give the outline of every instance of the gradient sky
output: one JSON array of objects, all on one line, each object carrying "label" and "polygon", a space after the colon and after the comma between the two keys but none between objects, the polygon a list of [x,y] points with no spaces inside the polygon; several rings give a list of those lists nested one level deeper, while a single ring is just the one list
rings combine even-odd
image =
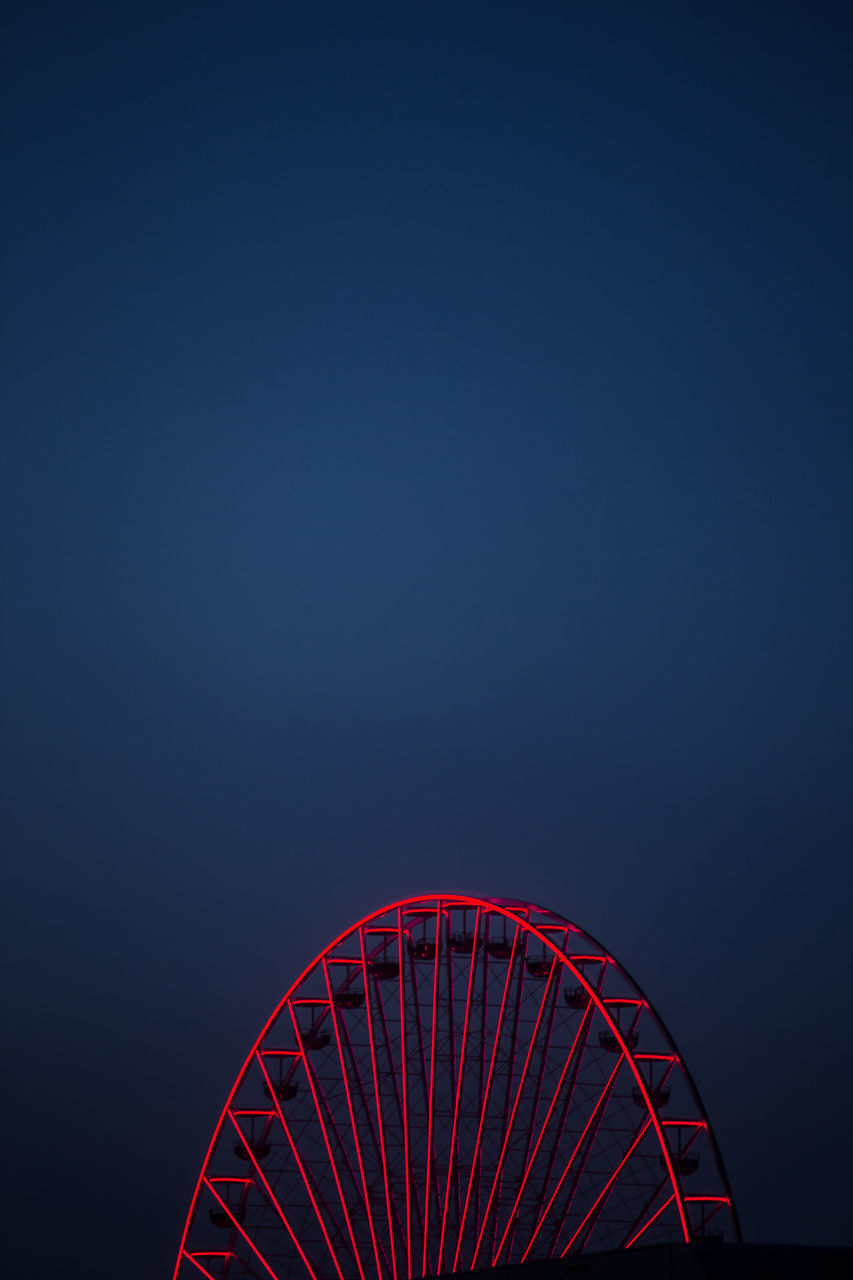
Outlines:
[{"label": "gradient sky", "polygon": [[645,987],[679,1042],[715,1125],[749,1240],[850,1244],[851,674],[853,89],[853,19],[849,4],[680,3],[38,4],[15,5],[4,34],[3,576],[5,971],[9,980],[7,1274],[145,1280],[169,1274],[199,1165],[234,1072],[279,995],[316,951],[363,912],[407,893],[459,891],[542,901],[600,937]]}]

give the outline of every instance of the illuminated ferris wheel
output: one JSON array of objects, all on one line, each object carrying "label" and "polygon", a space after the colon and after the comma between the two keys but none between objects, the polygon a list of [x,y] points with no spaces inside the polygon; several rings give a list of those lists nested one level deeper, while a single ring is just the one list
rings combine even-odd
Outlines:
[{"label": "illuminated ferris wheel", "polygon": [[278,1005],[248,1056],[217,1124],[190,1207],[175,1271],[176,1280],[366,1280],[399,1280],[663,1242],[740,1238],[737,1216],[717,1146],[695,1088],[668,1032],[643,993],[602,946],[559,915],[527,903],[453,895],[406,899],[366,917],[333,941],[304,971]]}]

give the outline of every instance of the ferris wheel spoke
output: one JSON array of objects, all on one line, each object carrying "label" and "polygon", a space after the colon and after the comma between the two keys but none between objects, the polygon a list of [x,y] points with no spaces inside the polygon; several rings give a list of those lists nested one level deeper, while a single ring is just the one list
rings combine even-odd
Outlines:
[{"label": "ferris wheel spoke", "polygon": [[378,1163],[380,1156],[380,1148],[379,1141],[370,1107],[368,1091],[363,1080],[357,1053],[344,1018],[340,1017],[338,1027],[341,1043],[346,1052],[346,1056],[349,1062],[350,1069],[347,1073],[348,1082],[354,1086],[363,1112],[373,1149],[374,1155]]},{"label": "ferris wheel spoke", "polygon": [[434,1175],[433,1131],[436,1084],[436,1070],[437,1050],[439,977],[441,954],[441,925],[443,917],[441,900],[439,898],[436,911],[435,952],[434,964],[431,1032],[430,1069],[429,1080],[425,1190],[423,1220],[424,1224],[422,1256],[422,1273],[425,1277],[428,1272],[428,1249],[430,1238],[429,1226],[430,1222],[430,1199],[431,1181]]},{"label": "ferris wheel spoke", "polygon": [[318,1280],[316,1269],[311,1263],[282,1207],[261,1168],[258,1160],[252,1148],[251,1135],[244,1133],[232,1109],[228,1107],[227,1114],[252,1165],[256,1181],[263,1189],[272,1206],[278,1215],[312,1279]]},{"label": "ferris wheel spoke", "polygon": [[[523,966],[524,943],[519,951],[520,926],[516,922],[511,953],[508,963],[502,998],[480,1110],[480,1115],[463,1208],[459,1223],[457,1241],[452,1270],[455,1271],[458,1267],[473,1190],[478,1179],[478,1163],[485,1118],[489,1103],[490,1092],[508,998],[516,961],[520,957],[520,962]],[[484,990],[484,1002],[487,997]]]},{"label": "ferris wheel spoke", "polygon": [[[421,994],[416,962],[411,947],[409,945],[406,966],[412,991],[411,1008],[414,1015],[414,1027],[416,1035],[415,1054],[424,1120],[418,1115],[419,1107],[417,1100],[413,1101],[410,1089],[408,1095],[410,1110],[410,1133],[413,1125],[424,1127],[429,1104],[429,1084],[423,1012],[421,1006]],[[428,1227],[422,1216],[422,1203],[416,1173],[417,1156],[410,1165],[409,1175],[412,1186],[412,1199],[422,1237],[426,1235]]]},{"label": "ferris wheel spoke", "polygon": [[[256,1051],[255,1056],[263,1076],[268,1091],[301,1176],[310,1202],[339,1280],[343,1280],[343,1274],[312,1184],[313,1180],[305,1166],[289,1125],[285,1118],[271,1079],[263,1061],[263,1051]],[[327,1211],[337,1233],[343,1237],[343,1229],[336,1221],[327,1206]]]},{"label": "ferris wheel spoke", "polygon": [[400,1017],[401,1112],[403,1139],[406,1219],[405,1241],[406,1243],[407,1277],[412,1277],[412,1245],[411,1174],[409,1150],[407,1047],[405,986],[405,968],[403,950],[402,908],[398,906],[397,911],[399,1011]]},{"label": "ferris wheel spoke", "polygon": [[438,1272],[441,1273],[444,1252],[448,1210],[452,1192],[454,1171],[458,1169],[457,1135],[460,1105],[462,1096],[469,1032],[472,1010],[472,997],[477,969],[480,937],[481,907],[476,910],[471,957],[467,986],[465,1016],[464,1017],[458,1070],[456,1080],[450,1141],[450,1153],[441,1214],[441,1226],[438,1251]]},{"label": "ferris wheel spoke", "polygon": [[[548,1256],[552,1256],[558,1247],[558,1242],[584,1175],[591,1152],[603,1123],[608,1104],[612,1095],[616,1074],[623,1062],[628,1061],[622,1053],[611,1083],[609,1082],[599,1100],[600,1107],[587,1135],[581,1157],[576,1163],[562,1213],[555,1221]],[[645,1117],[644,1128],[648,1126],[649,1117]]]},{"label": "ferris wheel spoke", "polygon": [[[511,1110],[508,1115],[505,1104],[502,1130],[503,1139],[491,1187],[487,1198],[482,1222],[475,1246],[471,1269],[476,1268],[477,1260],[485,1235],[496,1193],[500,1183],[504,1160],[511,1138],[516,1117],[536,1045],[543,1017],[552,997],[556,997],[559,987],[562,967],[554,957],[534,1025]],[[511,1061],[507,1089],[507,1105],[513,1075]],[[497,1212],[494,1219],[497,1227]]]},{"label": "ferris wheel spoke", "polygon": [[640,1126],[632,1142],[581,1222],[562,1251],[560,1256],[565,1257],[570,1251],[575,1243],[579,1242],[581,1247],[590,1236],[609,1196],[621,1172],[639,1145],[652,1123],[651,1117],[647,1116]]},{"label": "ferris wheel spoke", "polygon": [[[560,966],[561,975],[556,985],[553,998],[547,1016],[547,1023],[544,1038],[545,1049],[539,1056],[539,1063],[534,1092],[524,1142],[524,1148],[520,1166],[526,1173],[537,1113],[538,1113],[546,1069],[551,1051],[555,1018],[558,1005],[560,984],[565,966]],[[562,950],[566,949],[571,928],[567,925],[563,933]],[[569,1056],[571,1057],[574,1047],[573,1045]]]},{"label": "ferris wheel spoke", "polygon": [[217,1192],[210,1179],[205,1176],[202,1181],[219,1204],[221,1209],[228,1217],[234,1227],[255,1255],[272,1280],[280,1280],[280,1279],[238,1221],[228,1204]]},{"label": "ferris wheel spoke", "polygon": [[[521,944],[515,994],[511,1002],[512,1010],[508,1038],[507,1069],[504,1080],[504,1093],[498,1126],[498,1134],[505,1133],[508,1119],[513,1078],[514,1077],[520,1015],[524,996],[525,975],[527,971],[527,945],[529,938],[527,930],[523,929],[521,933]],[[480,1176],[478,1176],[473,1216],[474,1220],[473,1231],[476,1252],[476,1241],[481,1238],[482,1229],[478,1231],[483,1200],[483,1187]],[[497,1045],[493,1064],[497,1067],[501,1047]],[[483,1164],[481,1156],[479,1175],[483,1173]],[[486,1105],[491,1102],[491,1086]],[[483,1217],[485,1226],[488,1209]],[[529,918],[528,913],[523,912],[525,919]]]},{"label": "ferris wheel spoke", "polygon": [[[381,986],[377,992],[376,1008],[378,1015],[377,1022],[374,1026],[374,1032],[381,1035],[382,1045],[388,1065],[388,1077],[391,1083],[391,1089],[395,1111],[391,1119],[391,1129],[395,1128],[397,1117],[401,1116],[402,1101],[398,1086],[392,1041],[388,1026]],[[396,1197],[391,1194],[390,1205],[393,1220],[392,1233],[396,1229],[397,1237],[402,1239],[404,1228],[398,1207]],[[388,1127],[387,1122],[385,1126],[386,1132]]]},{"label": "ferris wheel spoke", "polygon": [[[389,1247],[393,1278],[397,1280],[397,1265],[388,1170],[388,1166],[376,1054],[372,1007],[372,993],[370,987],[363,929],[359,928],[360,949],[364,976],[365,994],[365,1004],[376,1110],[377,1130],[379,1141],[389,1236]],[[381,995],[377,993],[377,999],[381,1002]]]},{"label": "ferris wheel spoke", "polygon": [[[174,1280],[401,1280],[639,1245],[679,1238],[741,1237],[724,1168],[698,1094],[670,1036],[639,987],[599,943],[557,915],[511,900],[445,896],[411,897],[367,916],[329,944],[284,995],[242,1067],[211,1139],[181,1237]],[[700,1162],[711,1178],[684,1197],[681,1182]],[[635,1053],[640,1022],[650,1043]]]},{"label": "ferris wheel spoke", "polygon": [[[341,1030],[352,1066],[353,1074],[372,1143],[377,1167],[381,1164],[381,1148],[372,1113],[371,1105],[368,1099],[368,1094],[361,1076],[356,1055],[347,1031],[345,1024],[342,1019]],[[381,1234],[377,1233],[376,1238],[380,1253],[388,1271],[392,1269]],[[397,1213],[396,1202],[392,1196],[391,1206],[397,1231],[402,1234],[402,1226]]]},{"label": "ferris wheel spoke", "polygon": [[664,1204],[646,1221],[647,1216],[665,1188],[670,1185],[669,1174],[665,1174],[647,1197],[621,1241],[619,1248],[628,1248],[644,1233],[672,1202],[676,1193],[672,1192]]},{"label": "ferris wheel spoke", "polygon": [[647,1221],[637,1230],[632,1234],[627,1237],[625,1242],[621,1247],[626,1249],[632,1247],[636,1242],[654,1222],[660,1218],[673,1202],[677,1198],[673,1192],[669,1197]]},{"label": "ferris wheel spoke", "polygon": [[[552,1194],[540,1216],[527,1247],[521,1257],[520,1262],[526,1262],[537,1237],[549,1215],[554,1204],[580,1152],[591,1145],[599,1126],[614,1086],[617,1075],[624,1060],[624,1055],[620,1055],[601,1093],[571,1154]],[[573,1182],[576,1187],[583,1166],[582,1163]],[[556,1227],[558,1233],[562,1222],[562,1218]],[[573,1186],[571,1194],[575,1191]]]},{"label": "ferris wheel spoke", "polygon": [[339,1136],[334,1128],[334,1122],[324,1094],[311,1064],[292,1003],[287,1001],[297,1042],[300,1046],[303,1061],[315,1110],[338,1196],[344,1216],[347,1232],[358,1271],[361,1280],[365,1280],[363,1267],[340,1175],[331,1145],[327,1123],[323,1113],[324,1107],[329,1114],[329,1125],[332,1126],[337,1143],[343,1153],[350,1177],[355,1186],[355,1180]]},{"label": "ferris wheel spoke", "polygon": [[[346,1034],[343,1016],[335,1004],[327,963],[324,957],[322,968],[335,1030],[335,1037],[342,1080],[344,1087],[353,1140],[362,1188],[369,1230],[376,1264],[378,1280],[383,1280],[383,1276],[378,1241],[373,1219],[370,1197],[364,1166],[358,1128],[355,1117],[349,1079],[344,1059],[344,1038]],[[365,998],[368,999],[365,981]]]},{"label": "ferris wheel spoke", "polygon": [[[594,1005],[590,1000],[574,1038],[531,1154],[526,1162],[520,1186],[510,1212],[506,1228],[492,1259],[492,1266],[497,1266],[508,1237],[514,1230],[517,1211],[536,1161],[542,1143],[548,1130],[551,1118],[565,1081],[569,1079],[554,1147],[555,1151],[565,1123],[565,1118],[569,1110],[576,1080],[586,1045],[594,1011]],[[553,1161],[553,1152],[546,1175],[542,1182],[543,1189],[547,1185]]]}]

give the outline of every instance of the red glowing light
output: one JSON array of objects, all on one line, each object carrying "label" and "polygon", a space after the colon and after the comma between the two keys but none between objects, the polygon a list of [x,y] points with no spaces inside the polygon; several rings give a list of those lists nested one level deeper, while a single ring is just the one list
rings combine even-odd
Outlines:
[{"label": "red glowing light", "polygon": [[[365,1280],[365,1261],[373,1255],[377,1280],[414,1280],[417,1275],[577,1252],[619,1230],[615,1247],[672,1237],[675,1219],[683,1241],[724,1209],[737,1238],[737,1220],[716,1146],[691,1079],[653,1007],[612,957],[568,921],[523,903],[453,895],[409,898],[370,914],[335,938],[290,987],[265,1025],[228,1095],[197,1181],[174,1272],[209,1276],[205,1258],[237,1259],[244,1269],[274,1277],[288,1246],[308,1280]],[[680,1177],[698,1167],[684,1168],[681,1160],[693,1143],[724,1194],[682,1195]],[[221,1177],[231,1152],[222,1127],[236,1130],[240,1160],[249,1161],[252,1177]],[[671,1072],[679,1079],[679,1118],[661,1118],[662,1083]],[[616,1116],[632,1115],[641,1108],[630,1145],[618,1144]],[[612,1206],[630,1193],[640,1205],[628,1230]],[[345,965],[364,982],[364,997],[332,979]],[[223,1226],[232,1233],[227,1252],[199,1248]],[[203,1187],[220,1207],[210,1220],[197,1208]],[[239,1204],[225,1202],[229,1183],[244,1190]],[[573,1203],[583,1215],[565,1239]],[[276,1221],[284,1244],[270,1248]],[[261,1085],[273,1107],[258,1108]],[[702,1221],[691,1229],[687,1205]],[[473,936],[463,921],[475,912]],[[647,1178],[651,1160],[660,1186]]]}]

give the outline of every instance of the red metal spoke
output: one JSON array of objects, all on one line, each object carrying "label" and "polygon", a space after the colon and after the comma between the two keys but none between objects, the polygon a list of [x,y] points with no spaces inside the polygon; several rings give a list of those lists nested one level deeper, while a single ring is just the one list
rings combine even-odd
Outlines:
[{"label": "red metal spoke", "polygon": [[[513,1130],[515,1119],[526,1081],[529,1068],[537,1041],[539,1030],[552,988],[556,992],[559,988],[560,974],[558,962],[554,959],[540,1004],[516,1092],[510,1115],[503,1123],[503,1139],[490,1191],[487,1199],[482,1222],[475,1246],[471,1269],[475,1269],[493,1202],[500,1182],[503,1163]],[[512,1078],[512,1066],[510,1066],[510,1082]]]},{"label": "red metal spoke", "polygon": [[[367,1180],[365,1173],[360,1141],[353,1105],[348,1075],[344,1058],[342,1017],[334,1002],[333,993],[327,965],[324,959],[322,967],[335,1029],[335,1035],[342,1080],[343,1081],[357,1161],[363,1192],[368,1224],[375,1257],[378,1279],[382,1280],[382,1272],[379,1249],[373,1219]],[[367,990],[364,999],[368,999]]]},{"label": "red metal spoke", "polygon": [[[507,966],[507,972],[484,1092],[480,1110],[480,1117],[462,1214],[459,1224],[457,1242],[452,1270],[456,1270],[458,1265],[477,1167],[486,1113],[488,1108],[490,1088],[499,1046],[508,996],[517,956],[520,925],[516,922],[511,954]],[[523,964],[523,953],[520,962]]]},{"label": "red metal spoke", "polygon": [[[452,945],[453,923],[452,910],[448,907],[446,911],[447,933],[447,944],[445,949],[447,994],[444,1004],[448,1014],[448,1066],[451,1106],[451,1111],[455,1112],[457,1095],[461,1085],[461,1077],[459,1077],[456,1050],[456,1038],[453,966],[453,949]],[[447,1187],[442,1191],[438,1157],[435,1159],[434,1168],[435,1200],[437,1221],[441,1223],[444,1219],[444,1209],[447,1199]],[[438,1230],[439,1250],[441,1249],[441,1226]],[[463,933],[467,920],[466,913],[463,911]],[[436,1269],[440,1272],[440,1261]]]},{"label": "red metal spoke", "polygon": [[401,1086],[401,1110],[403,1133],[406,1212],[406,1233],[407,1277],[412,1277],[412,1226],[411,1203],[411,1173],[409,1153],[409,1130],[406,1017],[405,992],[405,967],[403,953],[402,908],[397,907],[397,926],[399,951],[398,962],[398,972],[400,1016]]},{"label": "red metal spoke", "polygon": [[[416,1061],[423,1093],[424,1107],[427,1105],[429,1093],[419,989],[415,961],[409,948],[406,963],[412,994],[411,1006],[414,1013],[414,1021],[416,1036]],[[422,1219],[421,1199],[419,1194],[414,1162],[412,1162],[408,1173],[412,1184],[412,1202],[419,1219],[422,1233],[427,1229]],[[404,963],[401,954],[401,965]],[[409,1274],[414,1277],[414,1271]]]},{"label": "red metal spoke", "polygon": [[438,1020],[439,965],[440,967],[442,906],[440,898],[437,903],[436,914],[435,957],[434,963],[429,1090],[427,1138],[427,1154],[423,1222],[422,1274],[426,1277],[429,1239],[429,1208],[430,1186],[433,1169],[433,1131]]},{"label": "red metal spoke", "polygon": [[[730,1198],[726,1196],[717,1196],[696,1195],[683,1197],[685,1205],[692,1203],[715,1204],[714,1209],[709,1213],[702,1215],[702,1219],[699,1225],[703,1230],[708,1224],[724,1206],[728,1207],[731,1213],[732,1207]],[[691,1235],[696,1235],[692,1230]]]},{"label": "red metal spoke", "polygon": [[591,1233],[601,1209],[621,1171],[639,1144],[651,1124],[651,1117],[647,1116],[629,1147],[597,1197],[593,1204],[561,1253],[561,1257],[565,1257],[585,1228],[587,1237]]},{"label": "red metal spoke", "polygon": [[[509,1040],[508,1067],[506,1074],[503,1106],[497,1134],[506,1133],[510,1106],[510,1101],[518,1041],[518,1028],[524,992],[525,975],[527,970],[526,961],[527,934],[523,931],[523,944],[516,989]],[[475,1214],[474,1234],[478,1243],[482,1238],[482,1230],[478,1233],[477,1226],[479,1221],[481,1206],[479,1182]],[[482,1220],[485,1228],[488,1216],[488,1206]],[[476,1259],[476,1247],[473,1265]],[[546,982],[546,993],[549,986]],[[492,1238],[492,1248],[495,1242]]]},{"label": "red metal spoke", "polygon": [[[587,1137],[582,1155],[573,1177],[562,1215],[556,1224],[553,1234],[549,1255],[552,1255],[557,1246],[558,1240],[570,1211],[585,1171],[591,1153],[599,1131],[603,1123],[613,1086],[607,1092],[607,1096],[603,1106],[592,1128]],[[646,1126],[651,1122],[651,1116],[647,1116],[644,1122]]]},{"label": "red metal spoke", "polygon": [[[256,1057],[277,1113],[280,1122],[284,1131],[306,1189],[310,1201],[339,1279],[343,1280],[343,1275],[322,1214],[315,1195],[311,1180],[300,1155],[299,1150],[282,1110],[263,1060],[263,1053],[256,1051]],[[342,1235],[341,1227],[332,1217],[336,1230]]]},{"label": "red metal spoke", "polygon": [[[300,1243],[295,1232],[262,1170],[253,1150],[249,1134],[244,1133],[239,1124],[233,1110],[229,1109],[227,1113],[236,1131],[253,1166],[255,1175],[262,1186],[275,1210],[278,1214],[286,1230],[313,1280],[318,1280],[317,1274]],[[217,1180],[210,1179],[211,1183]]]},{"label": "red metal spoke", "polygon": [[262,1254],[234,1216],[225,1200],[220,1196],[209,1179],[204,1176],[203,1183],[218,1202],[237,1230],[273,1280],[281,1280],[267,1262]]},{"label": "red metal spoke", "polygon": [[[399,1091],[392,1044],[386,1017],[383,992],[384,984],[376,984],[376,1011],[378,1015],[374,1029],[377,1039],[377,1063],[378,1065],[379,1035],[381,1035],[389,1070],[388,1076],[390,1080],[396,1116],[391,1118],[390,1128],[393,1132],[396,1117],[401,1115],[402,1103]],[[395,1197],[392,1193],[390,1202],[394,1228],[401,1239],[404,1229]],[[389,1130],[389,1125],[386,1121],[385,1130]],[[374,1132],[371,1120],[371,1132]]]},{"label": "red metal spoke", "polygon": [[[194,1266],[209,1280],[216,1280],[198,1261],[197,1258],[184,1249],[182,1252],[182,1257],[185,1258]],[[230,1252],[227,1254],[205,1254],[200,1256],[225,1256],[230,1257]]]},{"label": "red metal spoke", "polygon": [[[669,1176],[665,1174],[647,1197],[642,1207],[623,1237],[620,1248],[627,1248],[631,1240],[641,1233],[637,1230],[643,1222],[647,1214],[655,1203],[662,1192],[669,1183]],[[670,1199],[675,1197],[674,1192]]]},{"label": "red metal spoke", "polygon": [[627,1240],[622,1247],[626,1249],[631,1247],[644,1233],[665,1211],[672,1203],[675,1198],[674,1191],[670,1196],[648,1220],[632,1235]]},{"label": "red metal spoke", "polygon": [[364,932],[359,928],[360,945],[365,989],[365,1005],[367,1016],[368,1033],[375,1097],[377,1124],[384,1184],[389,1234],[389,1244],[393,1278],[397,1280],[397,1266],[387,1162],[381,1099],[374,1038],[371,994],[365,949]]},{"label": "red metal spoke", "polygon": [[596,1122],[600,1123],[619,1070],[624,1060],[624,1055],[620,1054],[600,1096],[595,1105],[550,1198],[538,1221],[527,1247],[520,1260],[523,1264],[527,1260],[536,1238],[548,1216],[553,1205],[570,1171],[577,1156]]},{"label": "red metal spoke", "polygon": [[458,1161],[457,1142],[457,1135],[460,1103],[462,1095],[463,1075],[466,1063],[467,1041],[471,1017],[472,999],[479,947],[479,932],[482,908],[478,907],[476,912],[473,936],[473,944],[467,989],[465,1015],[464,1019],[450,1140],[450,1154],[442,1208],[440,1236],[438,1254],[438,1272],[441,1273],[445,1242],[447,1216],[451,1193],[454,1164]]},{"label": "red metal spoke", "polygon": [[316,1113],[344,1217],[355,1260],[361,1280],[365,1280],[363,1268],[345,1196],[323,1116],[320,1095],[314,1073],[309,1062],[293,1006],[288,1001],[288,1006],[297,1040],[302,1050],[302,1057]]}]

